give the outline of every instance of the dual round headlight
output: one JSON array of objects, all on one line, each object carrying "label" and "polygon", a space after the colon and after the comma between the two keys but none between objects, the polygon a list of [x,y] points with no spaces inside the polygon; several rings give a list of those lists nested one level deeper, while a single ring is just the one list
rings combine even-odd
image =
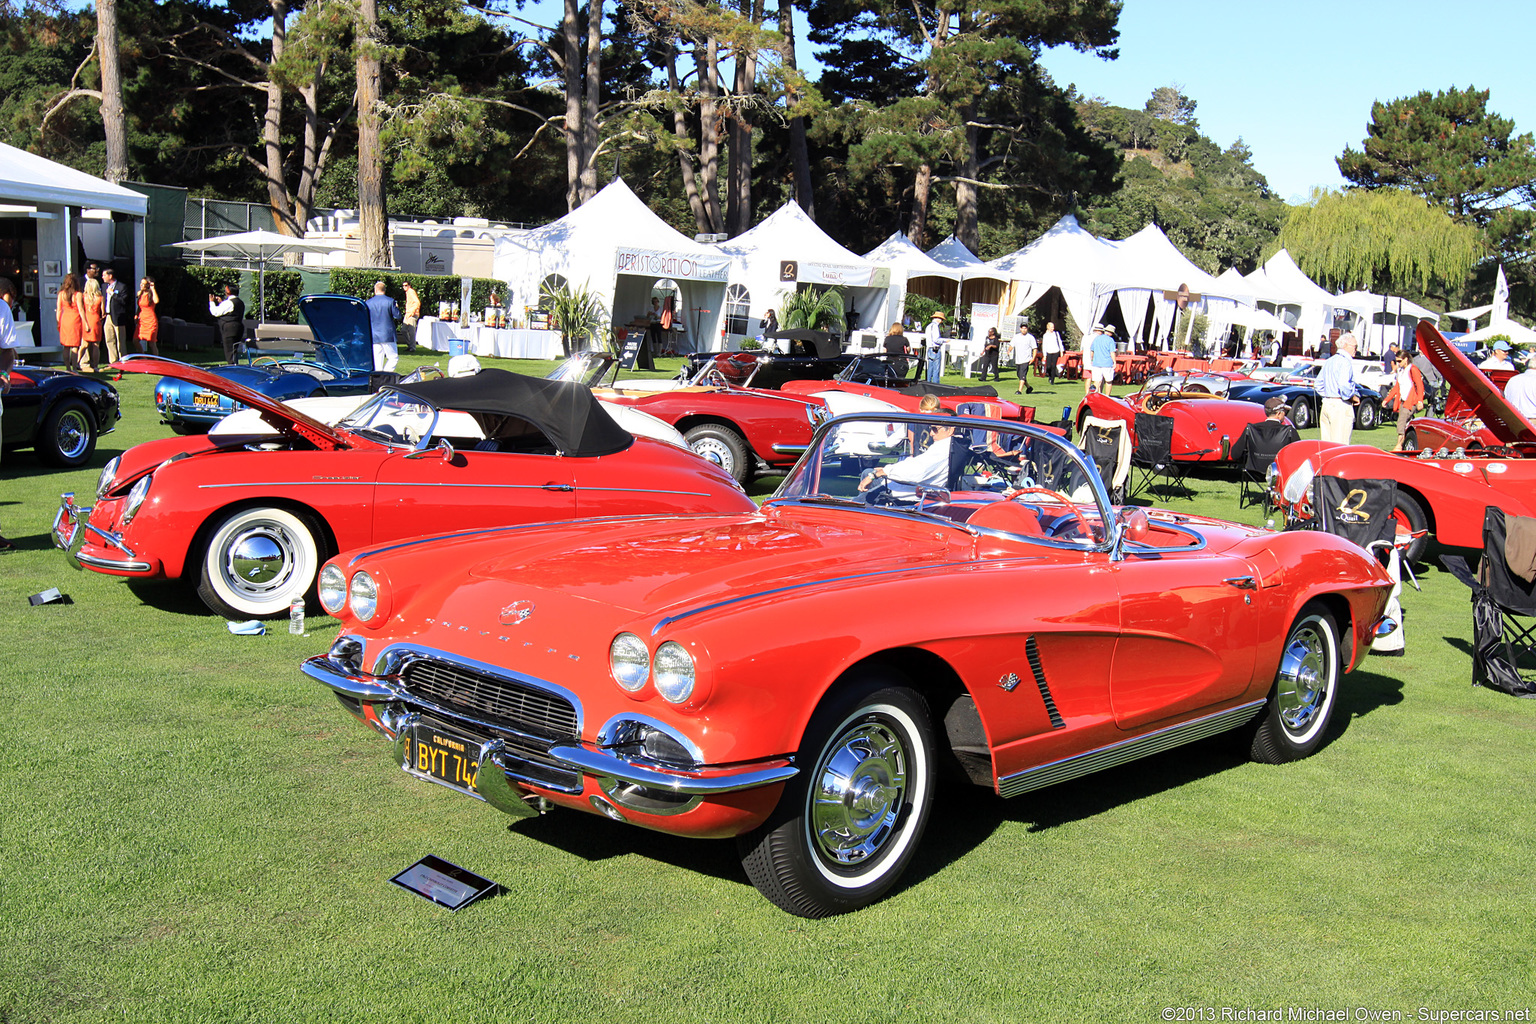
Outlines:
[{"label": "dual round headlight", "polygon": [[644,641],[634,633],[620,633],[610,645],[610,666],[614,679],[622,689],[632,694],[641,691],[654,672],[655,691],[665,700],[674,704],[685,704],[693,695],[697,679],[696,667],[692,655],[680,644],[674,641],[663,642],[656,650],[653,665],[650,653]]},{"label": "dual round headlight", "polygon": [[366,622],[376,619],[380,610],[380,584],[366,571],[356,572],[348,582],[343,571],[336,564],[327,564],[321,571],[317,583],[317,592],[321,605],[328,614],[336,615],[350,602],[353,615],[360,620]]}]

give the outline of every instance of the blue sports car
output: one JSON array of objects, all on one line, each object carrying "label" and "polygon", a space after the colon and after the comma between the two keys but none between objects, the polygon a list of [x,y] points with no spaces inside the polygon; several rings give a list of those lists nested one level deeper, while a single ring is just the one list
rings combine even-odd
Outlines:
[{"label": "blue sports car", "polygon": [[[267,352],[247,363],[213,368],[209,371],[281,402],[299,398],[365,394],[377,389],[388,375],[375,374],[367,308],[361,300],[350,296],[326,294],[301,296],[299,310],[315,337],[312,353],[306,343],[293,346],[306,351]],[[178,433],[202,432],[244,405],[186,381],[164,376],[156,385],[155,400],[162,421]]]}]

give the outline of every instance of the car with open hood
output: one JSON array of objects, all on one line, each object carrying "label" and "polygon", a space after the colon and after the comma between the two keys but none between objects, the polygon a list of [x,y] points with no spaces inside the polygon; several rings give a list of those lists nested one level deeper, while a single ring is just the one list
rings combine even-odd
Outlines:
[{"label": "car with open hood", "polygon": [[[1014,421],[888,412],[842,416],[822,424],[806,454],[760,511],[508,527],[344,552],[323,566],[318,599],[343,625],[329,652],[303,665],[352,715],[387,741],[396,767],[522,818],[554,805],[685,837],[736,838],[745,874],[774,905],[811,918],[855,909],[886,895],[911,861],[945,777],[1012,797],[1225,731],[1240,729],[1254,758],[1277,763],[1309,755],[1323,745],[1346,672],[1359,664],[1375,637],[1392,584],[1374,558],[1341,537],[1253,529],[1202,517],[1115,507],[1093,465],[1058,434]],[[488,820],[479,848],[493,858],[508,832]],[[417,832],[434,828],[423,806]]]},{"label": "car with open hood", "polygon": [[99,437],[114,430],[121,415],[119,393],[110,383],[74,372],[17,364],[10,374],[10,389],[4,399],[3,421],[0,425],[0,441],[7,451],[32,448],[43,462],[59,468],[76,468],[87,463],[94,454]]},{"label": "car with open hood", "polygon": [[1512,407],[1494,382],[1428,323],[1418,323],[1417,343],[1480,425],[1463,446],[1390,452],[1372,446],[1331,444],[1319,441],[1300,441],[1281,449],[1270,477],[1271,499],[1293,525],[1313,522],[1314,483],[1317,477],[1395,480],[1397,533],[1406,544],[1409,533],[1415,536],[1405,553],[1411,562],[1421,558],[1430,535],[1449,546],[1481,547],[1485,507],[1498,505],[1510,515],[1536,516],[1536,428]]},{"label": "car with open hood", "polygon": [[[325,294],[300,296],[298,309],[314,335],[314,345],[289,342],[282,347],[293,351],[268,351],[248,363],[216,367],[208,372],[278,401],[327,396],[366,395],[388,376],[375,374],[367,307],[361,300],[351,296]],[[197,385],[183,377],[168,375],[156,384],[155,402],[162,421],[179,433],[191,433],[205,430],[243,406],[227,394]]]},{"label": "car with open hood", "polygon": [[687,451],[621,429],[581,383],[527,377],[494,368],[470,377],[387,386],[333,426],[208,371],[158,357],[134,356],[117,364],[128,371],[173,375],[256,409],[275,435],[171,437],[136,445],[103,467],[93,507],[77,506],[72,493],[64,495],[54,523],[54,539],[76,565],[121,577],[189,579],[209,608],[232,618],[273,616],[310,593],[323,560],[339,550],[447,531],[633,513],[728,512],[755,508],[734,479]]}]

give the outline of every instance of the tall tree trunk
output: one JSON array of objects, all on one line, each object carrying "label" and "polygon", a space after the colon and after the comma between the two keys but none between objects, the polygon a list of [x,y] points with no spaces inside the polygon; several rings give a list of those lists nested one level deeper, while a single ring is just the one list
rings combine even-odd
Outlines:
[{"label": "tall tree trunk", "polygon": [[272,24],[271,52],[266,87],[266,108],[262,132],[265,155],[265,176],[269,201],[278,230],[287,234],[302,235],[303,225],[296,223],[285,181],[281,143],[281,131],[283,95],[279,82],[270,69],[281,61],[286,43],[286,23],[289,11],[286,0],[271,0]]},{"label": "tall tree trunk", "polygon": [[974,182],[979,178],[977,148],[979,140],[979,129],[969,125],[974,110],[969,104],[960,109],[966,124],[966,151],[961,162],[961,178],[956,185],[956,215],[955,236],[975,254],[979,249],[978,190]]},{"label": "tall tree trunk", "polygon": [[[790,154],[793,171],[794,192],[797,203],[805,213],[814,219],[815,212],[809,160],[805,118],[794,114],[801,101],[798,89],[791,88],[787,96],[787,102],[790,113]],[[792,71],[797,70],[797,63],[793,22],[794,5],[790,0],[780,0],[780,31],[785,40],[784,59],[786,66]]]},{"label": "tall tree trunk", "polygon": [[721,232],[722,220],[719,199],[718,174],[719,127],[717,107],[718,87],[718,41],[711,37],[702,44],[695,46],[695,61],[699,70],[701,138],[700,156],[703,197],[711,232]]},{"label": "tall tree trunk", "polygon": [[393,265],[388,229],[382,153],[380,137],[381,61],[379,53],[380,33],[376,0],[360,0],[356,68],[358,100],[358,185],[360,248],[359,254],[362,265],[372,267],[388,267]]},{"label": "tall tree trunk", "polygon": [[926,248],[927,221],[933,174],[932,166],[925,162],[919,166],[913,188],[913,205],[907,234],[910,241],[920,248]]},{"label": "tall tree trunk", "polygon": [[579,14],[579,0],[564,0],[564,13],[560,30],[562,48],[565,94],[565,119],[563,135],[566,146],[568,213],[580,205],[580,177],[585,162],[583,150],[585,138],[582,123],[582,65],[580,49]]},{"label": "tall tree trunk", "polygon": [[583,163],[580,172],[580,203],[589,200],[597,193],[597,177],[596,158],[599,141],[599,108],[601,93],[601,65],[603,0],[590,0],[588,8],[588,24],[585,66],[585,89],[581,127]]},{"label": "tall tree trunk", "polygon": [[[699,233],[712,232],[713,228],[708,223],[707,212],[697,183],[693,158],[688,148],[681,146],[678,150],[679,165],[687,198]],[[675,95],[680,95],[679,82],[676,71],[676,46],[674,40],[668,39],[666,53],[668,82],[669,90]],[[674,133],[680,138],[691,138],[681,104],[674,106],[673,115]]]},{"label": "tall tree trunk", "polygon": [[[757,56],[755,51],[738,51],[735,55],[734,101],[729,111],[728,130],[729,140],[726,231],[733,236],[743,233],[751,227],[752,211],[752,167],[753,163],[752,122],[748,113],[755,89]],[[761,0],[738,0],[741,14],[756,24],[762,21]]]},{"label": "tall tree trunk", "polygon": [[122,100],[122,78],[119,61],[117,17],[117,0],[95,0],[98,21],[97,44],[101,83],[101,97],[100,112],[104,127],[107,158],[105,178],[114,183],[125,180],[129,173],[125,118]]}]

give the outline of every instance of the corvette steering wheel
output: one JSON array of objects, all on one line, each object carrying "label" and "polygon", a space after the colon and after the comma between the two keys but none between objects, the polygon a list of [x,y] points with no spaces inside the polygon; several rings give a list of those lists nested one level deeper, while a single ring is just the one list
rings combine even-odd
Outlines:
[{"label": "corvette steering wheel", "polygon": [[1032,486],[1019,489],[1013,494],[1009,496],[1009,500],[1018,500],[1028,495],[1044,495],[1050,500],[1046,503],[1063,505],[1068,509],[1076,521],[1083,538],[1091,539],[1094,535],[1093,531],[1075,503],[1059,492],[1047,487]]}]

